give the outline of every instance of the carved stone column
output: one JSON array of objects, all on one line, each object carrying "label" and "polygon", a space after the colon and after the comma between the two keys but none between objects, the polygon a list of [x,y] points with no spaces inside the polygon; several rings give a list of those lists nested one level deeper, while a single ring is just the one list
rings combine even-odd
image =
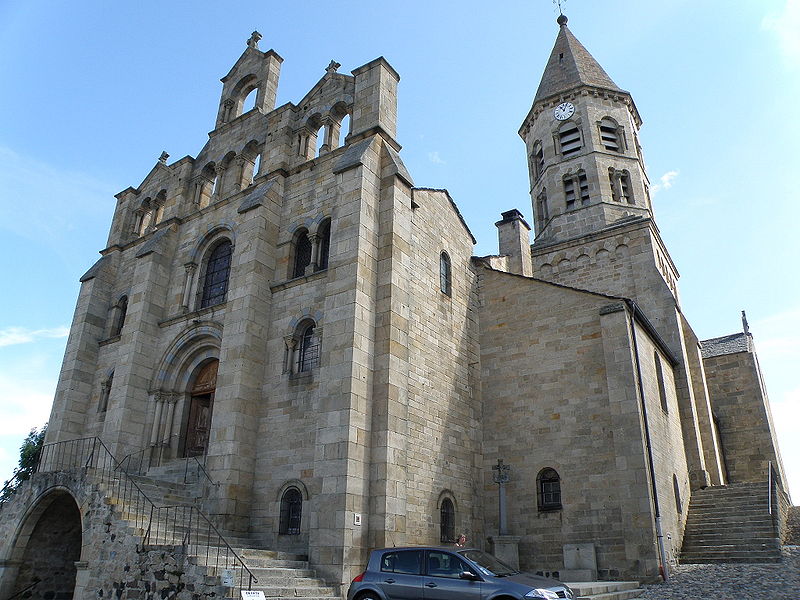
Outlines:
[{"label": "carved stone column", "polygon": [[286,358],[283,373],[292,373],[294,370],[294,360],[297,341],[294,336],[285,336],[284,340],[286,347]]},{"label": "carved stone column", "polygon": [[198,264],[190,262],[184,265],[185,271],[185,276],[182,306],[184,312],[189,312],[193,287],[194,274]]},{"label": "carved stone column", "polygon": [[308,233],[308,239],[312,246],[311,263],[305,268],[305,275],[308,275],[317,271],[318,270],[320,251],[320,244],[321,236],[316,232],[314,233]]}]

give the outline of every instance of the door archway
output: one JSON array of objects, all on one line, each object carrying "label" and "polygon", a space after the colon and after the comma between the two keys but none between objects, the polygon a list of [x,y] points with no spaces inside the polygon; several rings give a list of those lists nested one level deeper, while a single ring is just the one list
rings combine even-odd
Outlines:
[{"label": "door archway", "polygon": [[77,568],[75,563],[80,561],[82,546],[82,524],[80,510],[71,494],[63,491],[56,491],[43,498],[27,517],[16,540],[14,554],[19,564],[11,596],[38,598],[72,598],[75,591]]},{"label": "door archway", "polygon": [[205,455],[208,448],[219,361],[215,359],[208,362],[199,369],[190,390],[188,417],[185,436],[184,455],[188,457]]}]

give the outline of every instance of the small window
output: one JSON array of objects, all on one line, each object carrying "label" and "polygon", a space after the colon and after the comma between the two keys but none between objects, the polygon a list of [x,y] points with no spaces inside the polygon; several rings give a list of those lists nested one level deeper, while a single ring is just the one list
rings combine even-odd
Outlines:
[{"label": "small window", "polygon": [[599,124],[600,138],[603,147],[607,150],[615,152],[622,152],[622,147],[620,141],[620,135],[619,126],[611,118],[603,118]]},{"label": "small window", "polygon": [[539,474],[537,481],[538,511],[547,511],[558,510],[562,508],[560,478],[557,472],[551,468],[545,468]]},{"label": "small window", "polygon": [[582,206],[589,203],[589,195],[588,180],[585,172],[581,170],[577,174],[565,176],[563,180],[566,207],[568,210],[575,208],[578,198]]},{"label": "small window", "polygon": [[582,147],[582,143],[580,130],[575,123],[570,122],[564,125],[559,131],[558,137],[561,154],[565,157],[573,155],[580,151]]},{"label": "small window", "polygon": [[203,308],[216,305],[225,301],[228,285],[230,271],[232,250],[232,243],[228,240],[224,240],[217,244],[211,252],[206,265],[201,297],[200,308]]},{"label": "small window", "polygon": [[628,170],[617,170],[613,168],[609,168],[609,178],[612,194],[612,200],[616,202],[624,202],[630,204],[635,204],[631,189],[630,176]]},{"label": "small window", "polygon": [[682,501],[680,491],[680,487],[677,478],[675,474],[673,474],[673,488],[676,507],[678,514],[682,514]]},{"label": "small window", "polygon": [[544,169],[544,161],[543,150],[542,146],[540,142],[536,142],[534,145],[533,166],[534,166],[534,177],[536,181],[543,175]]},{"label": "small window", "polygon": [[330,231],[331,223],[329,219],[322,223],[318,231],[319,256],[317,270],[324,270],[328,268],[330,249]]},{"label": "small window", "polygon": [[299,535],[301,522],[302,508],[302,494],[296,487],[290,487],[283,495],[281,499],[280,514],[279,533],[283,535]]},{"label": "small window", "polygon": [[454,505],[451,499],[447,498],[444,498],[441,504],[440,511],[440,543],[451,543],[455,542],[455,512]]},{"label": "small window", "polygon": [[657,379],[659,396],[662,409],[666,414],[668,411],[668,404],[666,391],[662,363],[659,355],[657,351],[654,351],[654,358],[656,375]]},{"label": "small window", "polygon": [[125,321],[128,305],[128,296],[122,296],[117,303],[113,311],[113,324],[110,334],[111,338],[120,335]]},{"label": "small window", "polygon": [[450,297],[451,294],[451,262],[449,256],[445,251],[440,254],[440,291]]},{"label": "small window", "polygon": [[303,230],[297,234],[295,241],[294,252],[294,257],[292,274],[292,278],[300,277],[305,275],[306,269],[311,263],[312,255],[312,245],[309,239],[307,231]]},{"label": "small window", "polygon": [[423,550],[401,550],[403,551],[389,552],[385,553],[381,559],[381,571],[400,574],[417,575],[422,574],[422,564]]},{"label": "small window", "polygon": [[549,218],[549,213],[546,188],[543,188],[537,197],[537,215],[540,227],[543,227]]},{"label": "small window", "polygon": [[296,357],[295,372],[298,373],[310,371],[319,364],[319,341],[315,333],[315,325],[312,321],[301,331],[296,352]]}]

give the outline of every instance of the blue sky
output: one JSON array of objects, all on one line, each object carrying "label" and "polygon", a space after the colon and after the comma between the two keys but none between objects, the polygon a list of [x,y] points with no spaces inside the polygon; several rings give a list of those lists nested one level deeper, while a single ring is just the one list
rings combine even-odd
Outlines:
[{"label": "blue sky", "polygon": [[[448,188],[478,240],[476,254],[496,253],[495,223],[501,211],[516,207],[531,218],[525,147],[516,133],[530,105],[558,29],[551,0],[378,3],[357,1],[229,4],[218,2],[58,2],[7,0],[0,4],[0,246],[6,282],[0,302],[0,474],[5,480],[16,463],[19,445],[29,429],[46,422],[78,289],[78,279],[103,249],[117,191],[138,185],[165,149],[173,160],[199,152],[214,124],[222,78],[237,59],[254,28],[262,33],[261,49],[273,48],[284,58],[277,104],[300,100],[335,58],[346,73],[382,54],[401,73],[398,134],[403,157],[418,186]],[[570,0],[564,5],[571,29],[621,88],[631,91],[644,121],[641,138],[654,193],[656,219],[679,270],[683,309],[701,339],[741,331],[740,310],[746,309],[767,383],[786,468],[796,501],[800,500],[800,382],[793,376],[800,347],[800,301],[798,272],[800,207],[796,181],[800,121],[796,107],[800,84],[800,0],[683,1]]]}]

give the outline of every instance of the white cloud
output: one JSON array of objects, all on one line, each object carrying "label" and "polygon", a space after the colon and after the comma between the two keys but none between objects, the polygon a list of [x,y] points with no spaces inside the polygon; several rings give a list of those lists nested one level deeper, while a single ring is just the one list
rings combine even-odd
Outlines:
[{"label": "white cloud", "polygon": [[20,327],[8,327],[4,329],[0,329],[0,347],[15,345],[19,344],[30,343],[42,338],[62,338],[67,336],[69,332],[69,327],[60,327],[45,329],[32,330]]},{"label": "white cloud", "polygon": [[651,188],[651,193],[656,194],[662,190],[666,190],[671,188],[674,180],[678,177],[679,171],[675,170],[671,170],[666,173],[659,178],[659,182],[652,185]]},{"label": "white cloud", "polygon": [[440,156],[438,151],[433,151],[435,152],[429,152],[428,155],[429,161],[435,164],[446,164],[444,160],[442,160]]},{"label": "white cloud", "polygon": [[776,37],[780,45],[783,57],[791,64],[800,65],[800,32],[800,0],[787,0],[780,12],[767,14],[762,20],[761,26],[763,30],[773,33]]}]

